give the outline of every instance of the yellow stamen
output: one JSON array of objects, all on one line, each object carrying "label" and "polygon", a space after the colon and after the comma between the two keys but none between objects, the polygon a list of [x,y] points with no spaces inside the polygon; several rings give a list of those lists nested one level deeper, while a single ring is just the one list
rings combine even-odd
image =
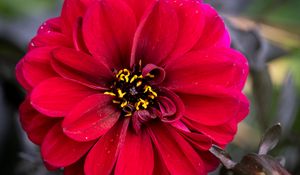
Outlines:
[{"label": "yellow stamen", "polygon": [[123,93],[121,89],[117,89],[118,95],[119,98],[123,98],[126,93],[126,92]]},{"label": "yellow stamen", "polygon": [[125,117],[129,117],[132,116],[132,113],[130,112],[126,114]]},{"label": "yellow stamen", "polygon": [[112,92],[104,92],[105,96],[106,95],[116,96],[116,94]]},{"label": "yellow stamen", "polygon": [[128,103],[128,101],[124,101],[124,103],[123,101],[121,105],[120,105],[122,108],[126,106]]},{"label": "yellow stamen", "polygon": [[156,97],[153,95],[148,95],[149,98],[154,99]]},{"label": "yellow stamen", "polygon": [[119,78],[119,77],[123,72],[123,70],[121,70],[117,73],[116,77]]},{"label": "yellow stamen", "polygon": [[151,77],[149,78],[154,78],[155,76],[149,73],[145,76]]},{"label": "yellow stamen", "polygon": [[136,87],[138,87],[142,85],[142,81],[138,81],[136,85]]},{"label": "yellow stamen", "polygon": [[113,103],[118,104],[120,104],[120,101],[114,100],[113,99]]},{"label": "yellow stamen", "polygon": [[131,83],[139,77],[136,75],[135,75],[131,78],[130,83]]},{"label": "yellow stamen", "polygon": [[157,93],[156,92],[152,90],[151,86],[146,85],[144,88],[145,88],[144,93],[146,93],[148,91],[152,93],[152,96],[153,94],[156,98],[157,97]]},{"label": "yellow stamen", "polygon": [[140,105],[143,105],[141,106],[145,109],[147,109],[147,108],[149,104],[150,103],[146,100],[144,100],[140,98],[138,102],[135,104],[136,110],[139,110],[140,109]]}]

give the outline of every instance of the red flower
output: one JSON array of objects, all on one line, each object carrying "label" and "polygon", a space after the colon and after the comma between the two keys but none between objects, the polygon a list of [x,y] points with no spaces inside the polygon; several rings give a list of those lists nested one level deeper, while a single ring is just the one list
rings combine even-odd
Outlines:
[{"label": "red flower", "polygon": [[50,169],[63,167],[66,175],[85,174],[89,175],[110,174],[206,174],[216,168],[218,162],[208,151],[212,143],[223,147],[231,141],[237,130],[237,124],[248,114],[248,101],[241,92],[248,73],[247,61],[241,54],[229,48],[230,42],[229,35],[222,21],[214,9],[208,5],[195,0],[65,0],[61,16],[47,21],[40,27],[36,36],[29,45],[29,51],[17,66],[16,71],[18,80],[29,94],[20,108],[21,122],[30,139],[41,147],[41,153],[46,165]]}]

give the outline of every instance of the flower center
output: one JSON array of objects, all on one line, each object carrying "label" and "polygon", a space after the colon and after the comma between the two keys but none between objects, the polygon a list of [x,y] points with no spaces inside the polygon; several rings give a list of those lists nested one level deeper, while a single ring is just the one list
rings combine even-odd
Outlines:
[{"label": "flower center", "polygon": [[118,107],[123,111],[124,116],[132,116],[135,111],[142,110],[146,109],[154,105],[155,99],[158,95],[154,88],[149,85],[148,81],[154,78],[154,75],[149,73],[144,77],[140,69],[138,69],[131,71],[127,69],[121,69],[116,73],[115,77],[115,81],[112,83],[111,90],[103,93],[109,95],[116,97],[111,101],[119,106]]}]

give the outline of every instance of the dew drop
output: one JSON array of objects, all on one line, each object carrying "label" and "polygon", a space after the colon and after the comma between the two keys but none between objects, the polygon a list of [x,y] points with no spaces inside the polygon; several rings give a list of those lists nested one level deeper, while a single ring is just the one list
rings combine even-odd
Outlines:
[{"label": "dew drop", "polygon": [[41,26],[40,29],[43,30],[44,28],[44,26]]},{"label": "dew drop", "polygon": [[197,14],[200,12],[197,10],[194,12]]},{"label": "dew drop", "polygon": [[110,154],[112,152],[109,150],[108,149],[107,154]]},{"label": "dew drop", "polygon": [[88,140],[88,137],[85,137],[85,140]]}]

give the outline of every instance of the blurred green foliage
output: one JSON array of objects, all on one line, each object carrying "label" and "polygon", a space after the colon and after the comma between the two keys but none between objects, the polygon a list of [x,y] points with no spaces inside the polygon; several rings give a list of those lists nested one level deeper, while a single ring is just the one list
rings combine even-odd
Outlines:
[{"label": "blurred green foliage", "polygon": [[251,3],[250,7],[248,9],[245,14],[250,16],[257,20],[277,26],[281,27],[289,31],[291,31],[300,34],[300,14],[299,10],[300,6],[300,1],[298,0],[253,0]]},{"label": "blurred green foliage", "polygon": [[23,15],[35,15],[39,13],[54,10],[58,3],[56,2],[60,2],[57,0],[1,0],[0,3],[0,17],[1,15],[3,19],[8,19],[21,17]]}]

